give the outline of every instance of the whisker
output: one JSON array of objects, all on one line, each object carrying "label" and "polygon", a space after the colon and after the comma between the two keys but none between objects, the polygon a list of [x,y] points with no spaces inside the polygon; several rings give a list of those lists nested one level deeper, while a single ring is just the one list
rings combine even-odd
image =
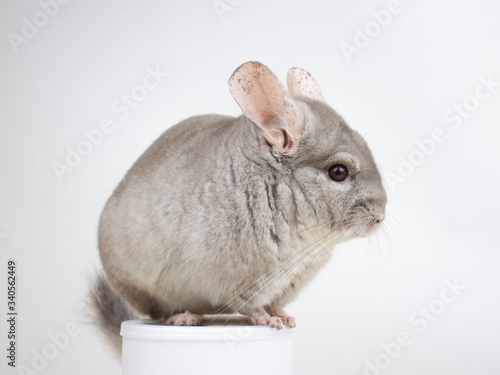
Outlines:
[{"label": "whisker", "polygon": [[370,133],[373,130],[381,124],[387,119],[387,115],[380,120],[378,121],[372,126],[370,128],[365,134],[364,132],[363,138],[367,138],[367,137]]},{"label": "whisker", "polygon": [[[302,259],[298,259],[296,263],[299,263],[295,265],[288,265],[287,269],[282,270],[279,274],[266,281],[264,285],[251,296],[236,312],[237,312],[255,297],[259,293],[265,288],[270,288],[268,287],[273,286],[279,282],[278,277],[282,276],[287,276],[291,274],[297,270],[304,262]],[[309,259],[312,256],[318,253],[326,246],[330,246],[333,240],[323,244],[315,249],[309,251],[307,255],[305,260]]]},{"label": "whisker", "polygon": [[[333,224],[336,220],[331,220],[326,222],[325,222],[300,230],[292,232],[289,234],[292,235],[301,234],[307,231],[314,229],[320,228],[320,227]],[[244,257],[239,258],[245,260],[255,256],[255,255],[259,253],[268,250],[264,247],[255,252],[251,253]],[[277,244],[275,245],[280,245],[284,241],[279,241],[275,243]]]},{"label": "whisker", "polygon": [[[325,243],[319,250],[326,249],[333,247],[337,244],[341,242],[345,237],[346,239],[346,235],[343,235],[339,237],[335,236],[332,236],[332,238],[328,239]],[[323,253],[322,252],[316,251],[316,259],[314,263],[315,263],[318,258],[323,254],[324,255],[328,255],[327,251]],[[289,276],[299,268],[297,266],[295,269],[290,272],[288,272],[286,276]]]},{"label": "whisker", "polygon": [[284,264],[279,264],[265,274],[260,277],[251,284],[244,289],[230,300],[226,305],[218,309],[215,313],[223,313],[231,308],[235,304],[242,294],[247,294],[251,292],[256,288],[259,281],[268,279],[273,277],[273,273],[281,267],[285,267],[295,261],[302,256],[307,252],[310,251],[325,238],[331,233],[329,231],[326,235],[312,243],[311,245],[304,249],[300,252],[294,257]]},{"label": "whisker", "polygon": [[[310,230],[319,228],[324,226],[333,224],[336,220],[334,219],[324,222],[299,230],[294,231],[289,234],[291,235],[302,234],[302,233]],[[265,247],[263,247],[258,249],[258,250],[244,256],[239,257],[240,260],[247,260],[251,258],[259,255],[260,253],[269,250]],[[190,260],[187,259],[177,265],[178,268],[187,268]],[[202,271],[201,267],[203,267],[203,264],[197,266],[201,268],[196,271]],[[279,245],[284,241],[278,241],[275,245]],[[236,296],[232,298],[237,298]]]}]

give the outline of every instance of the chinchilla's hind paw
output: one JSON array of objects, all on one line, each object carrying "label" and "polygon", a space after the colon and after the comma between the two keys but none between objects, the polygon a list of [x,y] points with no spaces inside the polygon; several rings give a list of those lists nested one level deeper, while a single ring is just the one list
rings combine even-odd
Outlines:
[{"label": "chinchilla's hind paw", "polygon": [[173,315],[166,320],[166,324],[168,325],[179,326],[200,326],[202,321],[202,317],[199,315],[193,314],[188,311],[184,312],[186,313],[181,313]]}]

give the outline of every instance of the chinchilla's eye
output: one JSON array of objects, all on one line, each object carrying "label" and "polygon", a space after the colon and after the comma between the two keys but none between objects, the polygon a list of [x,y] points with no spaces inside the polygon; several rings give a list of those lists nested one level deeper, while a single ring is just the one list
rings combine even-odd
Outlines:
[{"label": "chinchilla's eye", "polygon": [[328,169],[328,174],[331,179],[338,182],[343,181],[348,177],[349,173],[349,172],[346,166],[339,164],[335,164],[337,165],[334,165]]}]

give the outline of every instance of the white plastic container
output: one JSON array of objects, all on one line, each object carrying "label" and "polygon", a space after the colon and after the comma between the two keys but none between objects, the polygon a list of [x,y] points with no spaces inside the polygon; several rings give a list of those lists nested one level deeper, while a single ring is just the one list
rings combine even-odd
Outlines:
[{"label": "white plastic container", "polygon": [[225,317],[204,318],[203,326],[191,327],[168,326],[159,322],[147,320],[133,320],[122,322],[121,333],[123,338],[122,359],[122,375],[129,375],[292,375],[292,361],[293,345],[292,330],[288,328],[279,330],[266,326],[254,326],[244,317],[229,318]]}]

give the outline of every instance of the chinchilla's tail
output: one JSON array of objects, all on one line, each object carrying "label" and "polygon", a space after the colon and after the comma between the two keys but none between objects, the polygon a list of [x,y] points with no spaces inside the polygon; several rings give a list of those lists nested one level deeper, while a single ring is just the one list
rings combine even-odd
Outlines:
[{"label": "chinchilla's tail", "polygon": [[93,322],[104,334],[106,338],[116,352],[121,356],[121,348],[122,340],[120,334],[120,328],[123,321],[140,318],[138,313],[124,300],[115,293],[104,274],[99,273],[90,291],[90,303],[92,312]]}]

